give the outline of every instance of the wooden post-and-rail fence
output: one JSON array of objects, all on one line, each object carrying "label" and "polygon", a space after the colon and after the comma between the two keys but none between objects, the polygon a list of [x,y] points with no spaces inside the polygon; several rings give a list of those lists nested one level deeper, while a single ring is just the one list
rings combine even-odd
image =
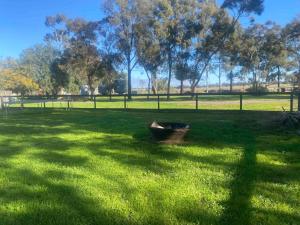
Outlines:
[{"label": "wooden post-and-rail fence", "polygon": [[[289,95],[290,109],[291,112],[296,110],[300,112],[300,92],[279,93],[266,93],[262,94],[252,93],[205,93],[185,94],[179,95],[181,94],[135,94],[131,97],[146,97],[148,102],[150,99],[150,97],[156,97],[157,106],[157,110],[160,110],[161,108],[162,97],[170,97],[175,96],[176,97],[180,96],[182,97],[186,96],[195,101],[195,110],[199,110],[201,105],[200,96],[237,96],[239,99],[239,110],[242,111],[244,110],[244,96],[256,96],[279,95]],[[76,95],[44,96],[0,96],[0,106],[2,110],[5,106],[10,104],[9,99],[18,99],[21,108],[24,108],[26,101],[38,102],[41,108],[47,108],[46,105],[47,102],[52,102],[52,107],[54,107],[53,104],[56,101],[66,102],[67,104],[66,108],[70,109],[73,105],[74,99],[81,98],[86,99],[88,97],[93,104],[93,108],[97,110],[97,98],[108,97],[110,102],[115,97],[123,97],[123,108],[128,110],[128,102],[133,100],[128,100],[128,94],[124,94],[122,95],[98,95],[88,96]],[[170,101],[170,98],[167,98],[163,101]],[[13,105],[16,107],[16,104]],[[297,107],[295,108],[296,103]],[[152,98],[154,101],[156,100]]]}]

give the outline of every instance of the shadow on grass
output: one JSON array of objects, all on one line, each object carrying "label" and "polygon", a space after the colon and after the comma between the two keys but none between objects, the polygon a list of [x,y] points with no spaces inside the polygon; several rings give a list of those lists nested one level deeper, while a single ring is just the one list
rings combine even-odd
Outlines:
[{"label": "shadow on grass", "polygon": [[237,167],[234,179],[231,183],[230,188],[231,191],[229,200],[225,204],[225,209],[222,215],[220,220],[221,224],[232,225],[246,225],[250,224],[251,218],[251,208],[252,208],[250,200],[252,196],[256,177],[256,149],[254,145],[250,145],[246,147],[245,146],[242,158]]},{"label": "shadow on grass", "polygon": [[[32,157],[57,166],[74,167],[83,167],[89,163],[86,157],[67,154],[68,150],[77,146],[83,146],[90,154],[100,158],[107,157],[120,164],[129,168],[137,168],[143,171],[148,171],[161,175],[171,173],[174,168],[167,162],[173,162],[179,159],[186,159],[191,162],[198,163],[205,163],[223,170],[227,167],[236,172],[229,186],[230,192],[229,199],[223,203],[224,211],[219,219],[190,203],[175,212],[175,217],[186,223],[214,224],[217,219],[221,225],[250,225],[253,214],[263,213],[270,217],[281,218],[287,221],[296,222],[300,218],[296,215],[289,216],[283,212],[254,209],[251,203],[251,199],[254,194],[254,187],[258,181],[277,184],[286,183],[300,179],[298,171],[296,166],[279,166],[257,163],[258,142],[264,142],[263,147],[272,154],[279,151],[290,153],[285,156],[286,163],[296,162],[295,158],[300,156],[294,148],[299,145],[299,139],[290,145],[281,143],[277,134],[268,139],[259,139],[264,136],[266,131],[260,131],[261,127],[256,121],[269,116],[273,113],[202,111],[197,113],[181,110],[155,112],[147,110],[132,110],[125,112],[121,110],[75,110],[71,112],[56,110],[46,110],[44,114],[31,113],[25,109],[25,116],[17,114],[5,122],[1,121],[0,135],[11,137],[0,142],[0,157],[2,161],[1,168],[11,171],[6,175],[17,179],[21,177],[22,181],[15,185],[0,188],[0,202],[8,204],[22,200],[28,203],[29,207],[19,214],[0,212],[0,220],[10,224],[137,224],[165,224],[158,215],[150,215],[142,221],[135,221],[131,217],[103,205],[100,199],[94,198],[86,193],[79,193],[75,186],[61,182],[69,176],[67,171],[50,170],[43,174],[39,174],[29,169],[24,170],[17,167],[8,168],[8,160],[23,153],[28,145],[41,150],[34,153]],[[163,120],[175,120],[190,123],[193,129],[188,137],[188,142],[183,146],[192,147],[209,147],[212,152],[212,156],[198,156],[183,152],[173,150],[171,146],[164,146],[151,141],[146,125],[155,118]],[[84,143],[79,140],[72,142],[55,136],[60,134],[69,133],[80,135],[83,131],[99,132],[107,134],[102,138],[95,138],[92,142]],[[238,147],[242,152],[242,157],[237,164],[225,162],[221,155],[213,154],[213,148]],[[116,176],[102,175],[108,180],[124,190],[129,195],[134,195],[139,191],[132,187],[125,181]],[[14,135],[24,135],[24,143],[17,145],[14,141]],[[41,190],[33,192],[28,186],[41,186]],[[45,204],[34,206],[34,201]],[[19,127],[13,127],[17,122]],[[75,179],[85,179],[79,176]],[[291,151],[295,157],[290,156]],[[292,198],[289,202],[296,201]]]},{"label": "shadow on grass", "polygon": [[[0,214],[1,221],[5,224],[58,224],[62,225],[77,224],[122,224],[126,225],[133,224],[130,220],[130,218],[123,217],[121,213],[112,209],[104,208],[101,206],[101,202],[97,202],[91,197],[83,193],[79,194],[75,187],[55,182],[52,182],[40,175],[36,174],[30,170],[13,169],[13,176],[19,176],[24,177],[31,182],[30,183],[20,184],[23,186],[11,186],[9,192],[6,188],[0,190],[1,195],[0,199],[2,203],[8,203],[22,200],[27,202],[28,208],[16,214],[12,213],[7,217],[9,215],[2,211]],[[30,186],[35,186],[44,187],[42,190],[33,192],[30,188]],[[40,199],[42,199],[39,205],[35,206],[34,202]],[[63,173],[58,176],[64,177]]]}]

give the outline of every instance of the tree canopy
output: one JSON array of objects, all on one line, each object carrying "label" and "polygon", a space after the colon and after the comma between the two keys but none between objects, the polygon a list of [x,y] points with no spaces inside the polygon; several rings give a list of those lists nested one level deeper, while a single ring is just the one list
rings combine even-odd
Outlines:
[{"label": "tree canopy", "polygon": [[[281,82],[293,76],[300,86],[300,19],[296,18],[284,27],[278,25],[271,21],[264,24],[255,23],[251,16],[255,14],[260,15],[264,10],[264,0],[225,0],[219,4],[213,0],[108,0],[103,2],[104,17],[95,21],[90,21],[80,18],[69,18],[62,14],[46,17],[45,24],[49,31],[45,36],[45,42],[24,50],[17,60],[1,60],[1,66],[3,71],[13,77],[20,77],[24,82],[33,84],[25,92],[36,90],[35,84],[41,94],[57,94],[63,90],[70,93],[78,92],[83,85],[87,85],[91,94],[95,94],[99,90],[107,90],[110,94],[117,90],[115,83],[119,81],[127,81],[127,92],[130,99],[132,90],[132,77],[135,70],[141,69],[145,72],[148,83],[148,92],[158,93],[158,86],[166,86],[165,91],[170,95],[172,82],[175,78],[180,84],[180,93],[184,93],[184,83],[189,85],[190,91],[194,93],[202,80],[206,80],[218,70],[219,90],[220,92],[222,72],[229,81],[231,92],[234,80],[247,81],[251,82],[255,91],[261,85],[276,82],[279,92]],[[241,18],[249,18],[249,26],[243,26],[239,23]],[[8,84],[6,88],[13,89]],[[9,72],[4,69],[15,72]]]}]

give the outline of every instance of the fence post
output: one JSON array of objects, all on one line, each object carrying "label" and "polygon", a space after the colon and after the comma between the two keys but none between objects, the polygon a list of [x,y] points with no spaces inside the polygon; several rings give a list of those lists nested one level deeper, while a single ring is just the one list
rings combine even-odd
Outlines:
[{"label": "fence post", "polygon": [[196,110],[198,110],[198,94],[196,94]]},{"label": "fence post", "polygon": [[98,108],[97,107],[96,103],[97,105],[96,101],[96,97],[95,95],[93,99],[94,101],[94,109]]},{"label": "fence post", "polygon": [[46,104],[44,99],[43,104],[44,110],[46,108]]},{"label": "fence post", "polygon": [[294,109],[293,103],[294,93],[292,92],[290,96],[290,112],[293,112],[293,107]]},{"label": "fence post", "polygon": [[243,96],[244,95],[240,94],[240,111],[244,110],[243,109]]},{"label": "fence post", "polygon": [[1,95],[1,100],[0,98],[1,102],[1,109],[4,109],[4,99]]},{"label": "fence post", "polygon": [[21,108],[24,108],[24,101],[23,103],[24,99],[22,95],[21,98]]},{"label": "fence post", "polygon": [[157,96],[158,110],[160,110],[160,95]]},{"label": "fence post", "polygon": [[70,110],[70,100],[66,101],[68,102],[68,110]]},{"label": "fence post", "polygon": [[298,94],[298,112],[300,112],[300,91]]},{"label": "fence post", "polygon": [[127,103],[126,100],[127,102],[127,97],[128,96],[124,95],[124,109],[127,109]]}]

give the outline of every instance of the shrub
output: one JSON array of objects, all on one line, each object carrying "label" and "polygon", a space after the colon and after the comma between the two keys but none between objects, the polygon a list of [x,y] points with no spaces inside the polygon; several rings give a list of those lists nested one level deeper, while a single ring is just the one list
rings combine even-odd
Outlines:
[{"label": "shrub", "polygon": [[119,94],[123,94],[127,92],[127,81],[124,79],[117,79],[116,81],[115,79],[114,88],[115,92]]},{"label": "shrub", "polygon": [[300,126],[300,112],[288,112],[284,111],[280,117],[279,120],[280,125],[287,128],[299,128]]},{"label": "shrub", "polygon": [[251,87],[246,89],[247,92],[258,93],[267,93],[268,91],[268,89],[267,88],[262,86],[258,86],[257,89],[255,87]]}]

